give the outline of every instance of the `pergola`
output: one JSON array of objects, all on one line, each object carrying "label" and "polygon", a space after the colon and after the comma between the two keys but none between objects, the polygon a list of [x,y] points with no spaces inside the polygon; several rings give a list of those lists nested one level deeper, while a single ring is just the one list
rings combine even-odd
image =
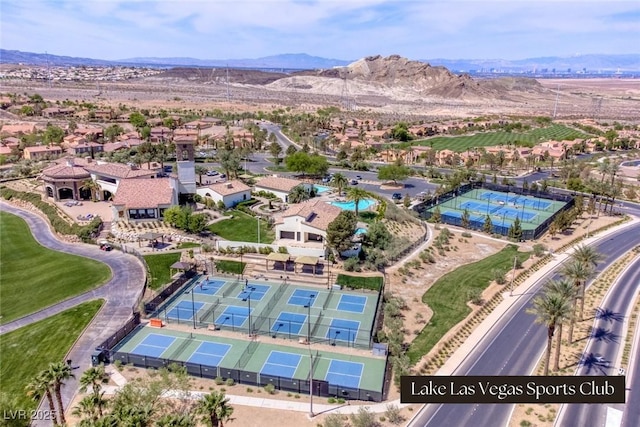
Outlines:
[{"label": "pergola", "polygon": [[311,265],[313,268],[313,273],[315,276],[316,272],[316,267],[319,258],[314,256],[300,256],[295,259],[295,264],[294,271],[297,275],[297,265],[300,264],[304,266],[305,265]]},{"label": "pergola", "polygon": [[138,237],[138,242],[140,247],[140,240],[147,240],[152,241],[161,238],[162,243],[164,243],[164,235],[163,233],[151,232],[146,232]]},{"label": "pergola", "polygon": [[267,271],[269,269],[268,266],[269,261],[278,262],[283,262],[285,266],[284,267],[285,272],[286,270],[286,264],[290,259],[290,255],[288,254],[279,253],[273,252],[268,255],[265,260],[265,266]]},{"label": "pergola", "polygon": [[178,261],[179,262],[176,262],[170,266],[170,275],[173,276],[173,270],[183,271],[187,271],[191,269],[192,267],[191,263]]}]

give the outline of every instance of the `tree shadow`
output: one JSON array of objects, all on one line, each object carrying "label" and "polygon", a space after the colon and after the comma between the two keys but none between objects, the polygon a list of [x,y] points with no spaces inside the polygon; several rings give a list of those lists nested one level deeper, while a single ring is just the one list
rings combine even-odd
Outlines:
[{"label": "tree shadow", "polygon": [[615,321],[620,322],[624,320],[624,315],[620,313],[614,312],[609,309],[597,308],[596,310],[595,317],[609,322],[613,322]]},{"label": "tree shadow", "polygon": [[589,374],[593,372],[599,372],[604,375],[608,375],[608,371],[610,367],[610,362],[602,357],[593,353],[583,354],[579,363],[580,366],[586,366],[587,370],[586,374]]},{"label": "tree shadow", "polygon": [[619,336],[613,333],[608,329],[598,327],[593,329],[590,334],[590,337],[595,340],[605,342],[615,342],[615,343],[619,342]]}]

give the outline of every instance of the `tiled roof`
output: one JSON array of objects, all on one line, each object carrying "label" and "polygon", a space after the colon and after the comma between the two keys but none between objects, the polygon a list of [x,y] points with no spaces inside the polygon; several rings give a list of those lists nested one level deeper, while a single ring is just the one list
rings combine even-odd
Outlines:
[{"label": "tiled roof", "polygon": [[85,178],[89,178],[90,176],[89,172],[81,165],[68,162],[63,163],[55,165],[47,168],[43,170],[42,174],[46,177],[54,178],[58,178],[69,177],[79,179]]},{"label": "tiled roof", "polygon": [[10,134],[27,133],[31,133],[35,131],[35,124],[31,123],[25,123],[23,124],[7,124],[3,125],[1,131],[4,133]]},{"label": "tiled roof", "polygon": [[99,163],[91,163],[84,166],[88,171],[102,175],[106,175],[117,178],[133,178],[147,176],[155,174],[156,171],[144,169],[133,169],[129,166],[121,164],[115,163],[97,164]]},{"label": "tiled roof", "polygon": [[24,150],[25,152],[34,153],[52,152],[53,153],[61,153],[62,151],[61,147],[57,146],[52,146],[44,145],[42,146],[33,146],[25,147]]},{"label": "tiled roof", "polygon": [[298,185],[303,184],[303,182],[298,180],[288,178],[276,177],[265,177],[256,183],[256,186],[279,191],[285,192],[289,192]]},{"label": "tiled roof", "polygon": [[140,178],[121,181],[119,185],[113,200],[113,205],[123,205],[129,209],[153,208],[159,205],[170,205],[173,201],[173,190],[170,185],[170,178]]},{"label": "tiled roof", "polygon": [[312,199],[301,203],[293,205],[282,214],[282,218],[294,216],[299,216],[305,219],[301,222],[304,224],[318,229],[326,231],[328,226],[342,211],[340,208],[331,205],[319,199]]},{"label": "tiled roof", "polygon": [[212,184],[208,185],[207,187],[221,196],[225,196],[239,193],[252,190],[251,188],[242,182],[238,180],[232,180],[232,181],[220,183]]}]

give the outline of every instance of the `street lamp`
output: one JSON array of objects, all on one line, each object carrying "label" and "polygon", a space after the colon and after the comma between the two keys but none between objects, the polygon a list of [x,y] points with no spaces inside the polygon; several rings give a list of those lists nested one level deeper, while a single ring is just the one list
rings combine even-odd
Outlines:
[{"label": "street lamp", "polygon": [[315,298],[316,294],[310,294],[309,296],[309,300],[305,306],[304,307],[308,309],[308,316],[307,321],[308,327],[307,342],[310,346],[311,340],[310,342],[311,325],[311,321],[310,310],[313,303],[313,299]]},{"label": "street lamp", "polygon": [[192,315],[193,325],[193,329],[196,329],[196,323],[195,308],[194,295],[193,288],[192,290],[185,292],[191,294],[192,308]]},{"label": "street lamp", "polygon": [[258,216],[256,216],[257,220],[257,236],[258,244],[260,244],[260,217]]}]

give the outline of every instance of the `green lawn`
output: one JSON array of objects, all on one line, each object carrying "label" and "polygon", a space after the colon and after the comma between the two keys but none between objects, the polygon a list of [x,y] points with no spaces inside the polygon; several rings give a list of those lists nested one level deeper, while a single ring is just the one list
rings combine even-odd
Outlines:
[{"label": "green lawn", "polygon": [[353,276],[345,274],[338,274],[336,281],[336,283],[341,285],[355,289],[369,289],[379,291],[383,284],[383,277],[377,276],[373,277]]},{"label": "green lawn", "polygon": [[15,398],[15,402],[19,407],[13,409],[35,409],[37,402],[30,399],[24,393],[25,386],[42,370],[47,368],[49,363],[63,360],[66,354],[80,334],[93,318],[103,304],[103,300],[94,300],[80,305],[43,320],[2,335],[0,342],[0,388],[7,396]]},{"label": "green lawn", "polygon": [[181,253],[176,252],[174,253],[169,253],[149,255],[144,255],[144,258],[149,268],[150,279],[149,280],[149,287],[152,289],[158,289],[170,282],[171,278],[170,273],[170,266],[180,260]]},{"label": "green lawn", "polygon": [[432,146],[436,150],[449,149],[456,152],[463,152],[474,147],[478,147],[513,144],[517,142],[520,145],[532,146],[538,143],[550,140],[569,140],[589,137],[585,133],[560,125],[553,125],[545,128],[536,128],[524,133],[504,132],[489,132],[470,135],[447,137],[441,136],[424,140],[417,140],[410,143],[412,145]]},{"label": "green lawn", "polygon": [[[232,241],[258,243],[258,226],[256,218],[243,212],[236,210],[230,212],[233,218],[217,222],[209,226],[209,230],[224,239]],[[275,238],[275,234],[273,230],[269,229],[266,221],[260,219],[260,243],[272,243]]]},{"label": "green lawn", "polygon": [[107,265],[91,259],[50,250],[37,243],[24,220],[14,215],[2,212],[0,218],[0,323],[6,323],[96,287],[108,281],[111,276],[111,271]]},{"label": "green lawn", "polygon": [[422,301],[433,310],[433,316],[421,332],[412,343],[407,353],[413,365],[424,355],[430,351],[437,342],[455,325],[461,321],[472,311],[466,304],[470,299],[470,294],[475,290],[483,291],[493,279],[493,271],[497,269],[508,272],[512,267],[515,255],[523,262],[530,257],[530,253],[517,252],[517,246],[509,245],[498,253],[479,261],[460,267],[437,280],[435,284],[423,295]]}]

